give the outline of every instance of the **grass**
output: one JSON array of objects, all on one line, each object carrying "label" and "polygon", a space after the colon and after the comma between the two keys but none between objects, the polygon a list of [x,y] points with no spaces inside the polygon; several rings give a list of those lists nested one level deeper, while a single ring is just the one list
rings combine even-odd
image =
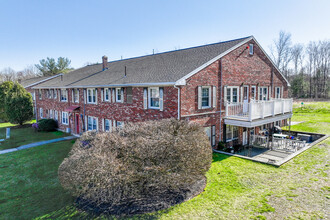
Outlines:
[{"label": "grass", "polygon": [[[9,123],[0,123],[0,128],[4,128],[8,127],[17,126],[17,124],[12,124],[8,122]],[[36,122],[36,120],[31,120],[31,121],[24,123],[27,124],[31,124]]]},{"label": "grass", "polygon": [[[40,141],[53,139],[68,136],[68,134],[59,131],[49,132],[35,132],[35,130],[31,127],[27,127],[29,128],[19,128],[11,129],[11,137],[2,142],[0,142],[0,150],[1,150],[18,147],[23,145]],[[4,127],[1,123],[0,132],[0,139],[5,139],[6,133],[6,127],[8,127],[8,125]]]},{"label": "grass", "polygon": [[59,209],[73,201],[70,195],[64,192],[57,179],[57,170],[64,157],[66,157],[72,145],[72,141],[66,141],[37,147],[15,152],[10,154],[0,155],[0,174],[1,178],[0,185],[0,219],[30,219],[53,211]]},{"label": "grass", "polygon": [[[208,181],[204,192],[198,196],[188,201],[168,209],[154,213],[136,216],[132,218],[165,219],[323,219],[329,218],[330,209],[329,201],[330,197],[329,170],[330,141],[329,139],[310,149],[279,168],[271,166],[221,154],[214,154],[212,166],[207,174]],[[51,145],[38,147],[5,155],[0,155],[0,173],[2,181],[0,183],[0,219],[29,219],[33,218],[42,219],[104,219],[110,216],[95,216],[79,210],[74,206],[72,198],[59,186],[57,175],[57,167],[66,156],[71,146],[71,142],[61,142]],[[304,113],[296,112],[293,120],[303,119],[304,123],[292,126],[294,130],[309,131],[309,127],[313,127],[315,132],[330,134],[327,129],[329,113],[312,112]],[[301,117],[300,114],[307,114]]]}]

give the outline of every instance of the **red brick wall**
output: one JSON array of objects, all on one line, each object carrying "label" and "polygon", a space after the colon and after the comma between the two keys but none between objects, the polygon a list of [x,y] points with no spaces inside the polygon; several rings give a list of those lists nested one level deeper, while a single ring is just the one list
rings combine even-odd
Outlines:
[{"label": "red brick wall", "polygon": [[[224,90],[224,86],[234,86],[249,85],[249,95],[251,95],[251,86],[264,86],[270,87],[272,84],[272,71],[274,71],[273,76],[273,89],[271,93],[272,97],[274,97],[274,90],[276,86],[284,87],[284,97],[288,97],[288,89],[284,80],[272,65],[266,56],[256,44],[251,39],[251,41],[234,50],[228,54],[221,58],[222,84],[222,99],[223,101]],[[218,60],[191,77],[186,82],[186,86],[183,86],[181,90],[181,117],[187,120],[194,121],[205,127],[216,125],[216,144],[219,139],[220,123],[219,101],[220,91],[220,72],[219,68],[220,60]],[[213,108],[198,110],[197,90],[197,86],[217,86],[217,107]],[[247,47],[250,43],[254,43],[254,54],[249,56],[249,50]],[[225,107],[222,102],[222,113],[221,130],[223,130],[223,118],[225,115]],[[239,129],[239,135],[241,138],[243,130]],[[258,87],[257,88],[257,96],[258,94]]]},{"label": "red brick wall", "polygon": [[[59,115],[59,129],[64,130],[69,126],[74,132],[74,117],[70,116],[70,126],[62,125],[60,113],[70,106],[80,106],[79,110],[77,110],[73,113],[84,114],[84,108],[85,110],[85,115],[99,118],[98,119],[98,125],[101,130],[102,128],[102,119],[107,119],[126,122],[130,121],[135,122],[151,120],[156,120],[164,118],[170,118],[174,117],[177,118],[177,89],[173,87],[164,87],[164,106],[163,111],[152,109],[143,109],[143,87],[133,87],[133,101],[131,105],[126,102],[126,90],[124,90],[124,103],[102,102],[101,99],[101,89],[98,87],[97,97],[97,104],[84,104],[84,94],[83,89],[79,89],[79,103],[72,103],[72,93],[70,88],[68,91],[68,102],[59,102],[59,92],[56,99],[47,99],[45,90],[43,90],[42,100],[37,99],[37,116],[40,117],[40,108],[43,108],[44,118],[47,118],[46,110],[57,110]],[[84,127],[80,117],[80,130]]]},{"label": "red brick wall", "polygon": [[[182,119],[196,122],[205,127],[208,126],[216,125],[216,144],[219,139],[220,127],[220,87],[220,61],[219,59],[188,79],[186,86],[181,86],[181,104],[180,113]],[[284,80],[272,65],[268,59],[253,41],[250,41],[221,58],[222,89],[222,97],[224,94],[223,90],[224,86],[234,86],[249,85],[249,94],[251,94],[251,86],[266,86],[270,87],[273,84],[272,96],[274,97],[274,87],[279,86],[284,86],[284,97],[287,97],[288,93],[287,87]],[[125,122],[130,121],[134,122],[166,118],[177,117],[177,89],[173,87],[165,87],[164,92],[164,111],[149,109],[143,109],[143,88],[136,86],[133,90],[133,104],[123,103],[115,103],[101,102],[101,89],[98,89],[98,105],[92,104],[85,104],[85,114],[99,118],[99,128],[102,128],[102,118]],[[198,109],[198,86],[217,86],[217,103],[216,108]],[[46,109],[58,110],[59,113],[75,103],[71,104],[71,90],[68,91],[68,102],[59,102],[59,96],[56,101],[45,98],[45,93],[42,100],[37,99],[38,105],[38,117],[39,115],[39,109],[42,105],[45,117]],[[79,114],[84,114],[83,89],[80,90]],[[254,54],[250,56],[247,47],[250,43],[254,43]],[[221,130],[223,130],[223,118],[225,115],[225,108],[222,104],[221,117]],[[67,127],[60,124],[61,130]],[[81,121],[80,129],[83,126]],[[241,137],[242,130],[239,131]]]}]

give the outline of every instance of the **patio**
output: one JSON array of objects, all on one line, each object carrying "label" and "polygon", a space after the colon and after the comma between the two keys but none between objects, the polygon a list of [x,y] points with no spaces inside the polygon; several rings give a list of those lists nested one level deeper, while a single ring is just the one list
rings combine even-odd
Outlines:
[{"label": "patio", "polygon": [[304,134],[312,136],[312,141],[309,142],[293,140],[286,139],[274,138],[274,142],[269,141],[259,137],[259,136],[253,137],[255,138],[252,142],[256,145],[252,146],[245,146],[241,151],[234,153],[230,153],[217,150],[213,151],[219,153],[239,157],[250,160],[254,161],[268,164],[276,166],[280,166],[293,158],[298,155],[307,150],[316,144],[326,139],[328,135],[312,133],[291,131],[292,135]]}]

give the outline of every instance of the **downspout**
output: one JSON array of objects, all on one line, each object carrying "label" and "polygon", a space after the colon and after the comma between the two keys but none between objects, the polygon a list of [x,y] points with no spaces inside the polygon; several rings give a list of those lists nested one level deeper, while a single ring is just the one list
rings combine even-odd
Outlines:
[{"label": "downspout", "polygon": [[83,89],[84,103],[83,101],[84,106],[83,113],[83,130],[85,133],[86,129],[86,125],[85,110],[85,106],[87,93],[86,95],[86,89]]},{"label": "downspout", "polygon": [[219,130],[219,143],[221,140],[221,135],[222,127],[221,122],[222,118],[221,120],[222,112],[222,59],[219,59],[219,65],[218,69],[219,67],[220,81],[220,86],[219,84],[220,92],[220,116],[219,125],[220,123]]},{"label": "downspout", "polygon": [[34,99],[35,105],[35,109],[36,123],[38,123],[38,118],[37,105],[37,99],[35,89],[34,91],[34,97],[35,101]]},{"label": "downspout", "polygon": [[179,87],[175,85],[174,84],[174,88],[178,89],[178,114],[177,119],[180,120],[181,118],[181,110],[180,112],[181,104],[180,106],[181,102],[180,104],[181,100],[180,98],[181,92],[180,87]]}]

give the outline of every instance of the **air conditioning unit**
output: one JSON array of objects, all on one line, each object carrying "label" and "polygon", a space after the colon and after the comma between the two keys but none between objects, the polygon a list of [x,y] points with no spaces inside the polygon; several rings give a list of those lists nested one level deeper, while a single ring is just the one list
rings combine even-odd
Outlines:
[{"label": "air conditioning unit", "polygon": [[70,128],[66,128],[66,133],[71,133],[71,129]]}]

